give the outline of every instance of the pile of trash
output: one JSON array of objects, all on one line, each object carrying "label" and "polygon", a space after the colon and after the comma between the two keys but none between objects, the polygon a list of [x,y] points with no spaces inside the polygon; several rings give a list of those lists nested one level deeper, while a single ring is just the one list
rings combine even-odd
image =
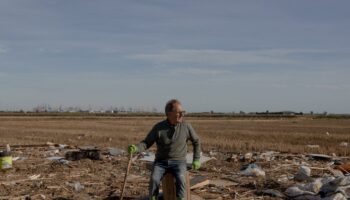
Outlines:
[{"label": "pile of trash", "polygon": [[[306,166],[301,166],[298,172],[294,178],[297,181],[301,181],[304,183],[298,183],[288,188],[285,192],[286,195],[292,199],[301,200],[345,200],[350,198],[350,176],[346,176],[338,172],[336,177],[325,173],[324,177],[316,178],[310,178],[311,173],[311,169]],[[350,166],[350,162],[349,164],[343,164],[343,166]],[[331,168],[329,170],[333,171]]]},{"label": "pile of trash", "polygon": [[254,163],[253,163],[251,164],[250,164],[242,166],[240,173],[241,174],[245,176],[252,176],[257,177],[262,176],[260,177],[265,177],[265,173],[261,168],[260,166]]},{"label": "pile of trash", "polygon": [[[350,159],[347,157],[338,157],[334,155],[330,156],[321,154],[295,155],[291,154],[282,154],[278,152],[268,151],[269,152],[257,153],[233,154],[226,159],[226,161],[241,164],[239,175],[234,178],[238,185],[243,185],[246,180],[242,176],[255,178],[262,178],[270,181],[274,180],[278,182],[278,187],[274,186],[264,185],[260,189],[256,179],[252,182],[255,184],[254,193],[258,195],[268,196],[280,199],[311,200],[343,200],[350,199],[350,163],[342,162]],[[312,169],[315,169],[315,173],[312,174]],[[263,164],[268,168],[262,168]]]}]

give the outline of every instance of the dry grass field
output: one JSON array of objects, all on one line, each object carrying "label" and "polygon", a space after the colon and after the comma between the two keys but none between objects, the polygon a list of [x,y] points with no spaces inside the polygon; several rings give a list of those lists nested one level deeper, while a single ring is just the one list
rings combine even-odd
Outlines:
[{"label": "dry grass field", "polygon": [[[128,159],[126,155],[112,156],[107,153],[108,147],[126,148],[129,144],[141,141],[155,123],[163,119],[163,117],[132,117],[128,116],[118,117],[66,116],[0,116],[0,147],[8,143],[12,146],[12,156],[18,158],[11,169],[0,171],[0,199],[90,199],[119,199]],[[312,176],[319,177],[327,173],[328,162],[307,159],[305,153],[323,153],[328,155],[335,153],[339,156],[348,156],[349,146],[343,145],[350,141],[350,119],[313,119],[309,117],[303,117],[283,119],[268,119],[187,117],[198,133],[202,141],[203,152],[207,155],[209,151],[214,150],[213,159],[203,165],[199,171],[189,173],[193,177],[198,175],[206,177],[211,181],[225,181],[229,180],[230,186],[220,186],[211,184],[191,191],[191,195],[196,195],[202,199],[282,199],[275,197],[267,197],[262,194],[262,189],[272,189],[283,192],[296,182],[288,178],[297,172],[299,165],[306,162],[313,168]],[[146,166],[146,162],[138,161],[136,155],[132,165],[126,190],[126,199],[143,199],[147,194],[148,180],[150,173]],[[245,177],[240,174],[240,168],[250,160],[237,161],[230,159],[234,155],[243,154],[249,152],[260,153],[269,150],[279,151],[272,160],[258,160],[256,164],[260,165],[266,173],[266,177]],[[100,160],[83,159],[75,161],[71,161],[67,164],[50,160],[51,156],[65,156],[66,152],[76,150],[76,146],[95,146],[101,150],[102,156]],[[70,145],[63,149],[47,145],[47,142]],[[85,187],[81,189],[74,188],[77,182]],[[306,145],[319,145],[319,148],[311,148]]]},{"label": "dry grass field", "polygon": [[[217,150],[223,152],[258,152],[270,150],[293,153],[321,153],[328,154],[335,153],[340,156],[347,156],[349,148],[339,145],[343,142],[350,143],[350,119],[313,119],[309,117],[301,117],[289,119],[246,119],[189,117],[185,119],[191,123],[201,138],[202,142],[203,151]],[[8,144],[13,145],[38,144],[43,144],[49,142],[79,146],[84,146],[91,145],[99,147],[113,147],[126,148],[128,144],[136,143],[142,140],[155,123],[163,119],[162,117],[63,117],[19,117],[21,116],[10,117],[2,116],[0,119],[0,145]],[[306,145],[319,145],[319,148],[311,148]]]}]

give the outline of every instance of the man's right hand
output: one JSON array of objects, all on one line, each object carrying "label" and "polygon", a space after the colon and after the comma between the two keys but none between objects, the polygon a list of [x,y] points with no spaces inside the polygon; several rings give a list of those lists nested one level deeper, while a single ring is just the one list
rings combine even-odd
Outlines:
[{"label": "man's right hand", "polygon": [[137,152],[138,150],[137,146],[135,145],[130,145],[128,148],[128,152],[129,154],[133,154]]}]

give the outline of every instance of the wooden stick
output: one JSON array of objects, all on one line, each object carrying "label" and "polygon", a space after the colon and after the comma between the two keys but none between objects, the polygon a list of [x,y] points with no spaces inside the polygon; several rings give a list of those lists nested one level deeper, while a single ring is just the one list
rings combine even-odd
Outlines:
[{"label": "wooden stick", "polygon": [[350,172],[345,169],[340,165],[336,167],[338,168],[338,169],[348,174],[350,174],[348,173]]},{"label": "wooden stick", "polygon": [[128,174],[129,174],[131,164],[132,160],[132,153],[129,154],[129,159],[127,168],[126,173],[124,179],[123,187],[121,192],[120,199],[121,200],[123,199],[124,192],[126,184]]}]

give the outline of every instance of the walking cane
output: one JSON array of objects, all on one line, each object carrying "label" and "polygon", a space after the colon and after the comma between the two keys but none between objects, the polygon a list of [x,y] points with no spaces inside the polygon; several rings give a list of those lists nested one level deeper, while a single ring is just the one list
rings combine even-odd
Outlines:
[{"label": "walking cane", "polygon": [[132,153],[129,154],[129,159],[127,168],[126,173],[124,179],[124,181],[120,197],[120,200],[124,199],[123,198],[125,188],[128,174],[129,174],[131,164],[132,160]]}]

